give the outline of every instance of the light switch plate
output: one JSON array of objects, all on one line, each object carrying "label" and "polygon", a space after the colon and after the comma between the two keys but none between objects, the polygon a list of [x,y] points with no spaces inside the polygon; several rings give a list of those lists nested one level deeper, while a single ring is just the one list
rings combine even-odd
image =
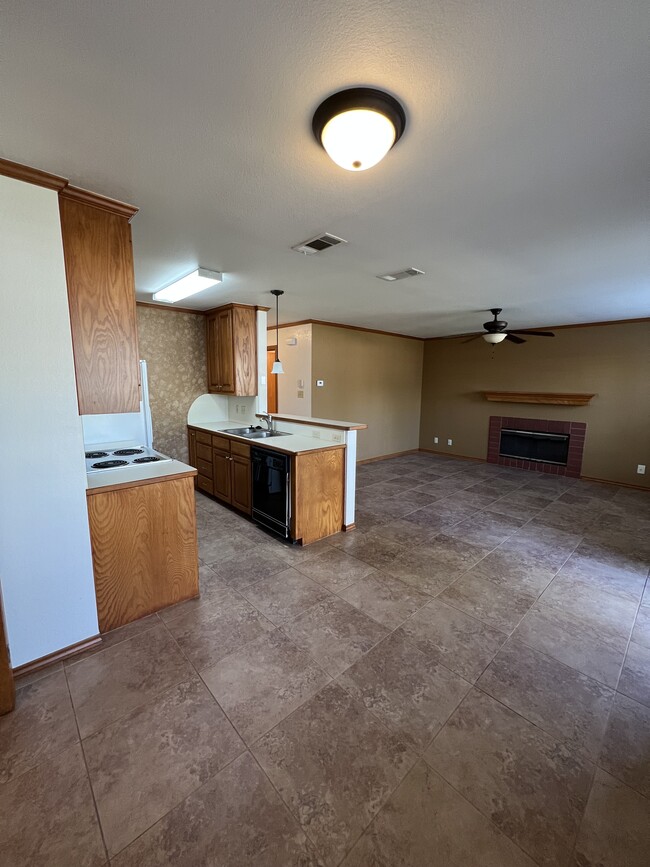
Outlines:
[{"label": "light switch plate", "polygon": [[317,380],[316,383],[317,387],[323,387],[324,385],[324,380]]}]

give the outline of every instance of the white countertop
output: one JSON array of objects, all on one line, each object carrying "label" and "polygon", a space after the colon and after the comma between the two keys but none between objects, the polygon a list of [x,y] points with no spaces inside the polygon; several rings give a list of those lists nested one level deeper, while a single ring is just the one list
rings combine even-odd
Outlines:
[{"label": "white countertop", "polygon": [[[252,439],[247,437],[228,434],[229,437],[242,442],[246,442],[255,447],[260,447],[293,454],[297,454],[312,451],[344,447],[343,443],[335,443],[313,437],[294,434],[276,437],[260,439]],[[212,433],[220,433],[230,429],[246,427],[241,421],[225,420],[227,421],[192,423],[188,426]],[[281,431],[281,423],[276,428]]]},{"label": "white countertop", "polygon": [[[282,421],[283,420],[296,423],[324,427],[330,427],[345,430],[361,430],[367,428],[367,424],[355,422],[338,420],[326,419],[279,413],[273,413],[272,416],[274,420]],[[263,415],[258,413],[257,415],[260,419]]]},{"label": "white countertop", "polygon": [[163,479],[177,475],[191,473],[196,473],[195,468],[176,460],[155,463],[150,463],[137,466],[133,465],[112,470],[107,470],[87,474],[87,489],[91,490],[115,486]]}]

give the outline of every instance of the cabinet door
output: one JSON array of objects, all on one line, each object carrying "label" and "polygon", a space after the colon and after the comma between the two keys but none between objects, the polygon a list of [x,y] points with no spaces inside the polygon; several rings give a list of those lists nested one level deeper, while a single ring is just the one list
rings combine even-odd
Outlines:
[{"label": "cabinet door", "polygon": [[232,458],[232,506],[247,514],[251,514],[251,463],[250,458],[246,458],[235,455]]},{"label": "cabinet door", "polygon": [[218,348],[219,344],[218,333],[218,314],[211,314],[206,319],[207,370],[208,376],[208,392],[215,393],[220,391],[221,381],[219,365]]},{"label": "cabinet door", "polygon": [[231,502],[231,457],[229,454],[217,449],[213,449],[214,496],[229,503]]},{"label": "cabinet door", "polygon": [[217,351],[220,393],[235,394],[234,355],[233,328],[233,315],[232,308],[218,312],[217,317]]},{"label": "cabinet door", "polygon": [[189,455],[188,459],[190,466],[195,467],[197,466],[196,461],[197,457],[196,450],[196,431],[188,428],[188,451]]},{"label": "cabinet door", "polygon": [[132,247],[130,226],[126,217],[70,199],[60,197],[61,222],[79,408],[80,414],[139,412],[140,399],[138,349]]}]

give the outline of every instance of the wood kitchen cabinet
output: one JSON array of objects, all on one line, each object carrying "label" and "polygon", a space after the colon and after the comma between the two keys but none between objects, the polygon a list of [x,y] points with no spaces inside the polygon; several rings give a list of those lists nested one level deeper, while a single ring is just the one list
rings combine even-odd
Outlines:
[{"label": "wood kitchen cabinet", "polygon": [[228,437],[188,427],[188,441],[191,465],[197,467],[196,487],[230,505],[247,515],[251,515],[251,468],[250,445],[233,440]]},{"label": "wood kitchen cabinet", "polygon": [[257,394],[257,347],[256,308],[237,304],[230,304],[208,312],[206,319],[208,386],[209,392],[234,396],[253,396]]},{"label": "wood kitchen cabinet", "polygon": [[59,202],[79,410],[82,414],[138,412],[140,399],[140,375],[136,315],[133,261],[130,221],[138,209],[67,185],[59,194]]},{"label": "wood kitchen cabinet", "polygon": [[187,475],[143,484],[123,485],[110,489],[89,489],[87,497],[99,628],[102,633],[199,594],[196,518],[192,476]]}]

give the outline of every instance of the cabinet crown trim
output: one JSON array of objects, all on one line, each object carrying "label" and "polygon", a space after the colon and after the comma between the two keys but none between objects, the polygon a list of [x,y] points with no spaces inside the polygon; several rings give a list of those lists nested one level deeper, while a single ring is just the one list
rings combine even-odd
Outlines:
[{"label": "cabinet crown trim", "polygon": [[61,198],[69,199],[125,217],[130,222],[139,209],[135,206],[113,199],[94,192],[73,186],[68,185],[59,192]]}]

